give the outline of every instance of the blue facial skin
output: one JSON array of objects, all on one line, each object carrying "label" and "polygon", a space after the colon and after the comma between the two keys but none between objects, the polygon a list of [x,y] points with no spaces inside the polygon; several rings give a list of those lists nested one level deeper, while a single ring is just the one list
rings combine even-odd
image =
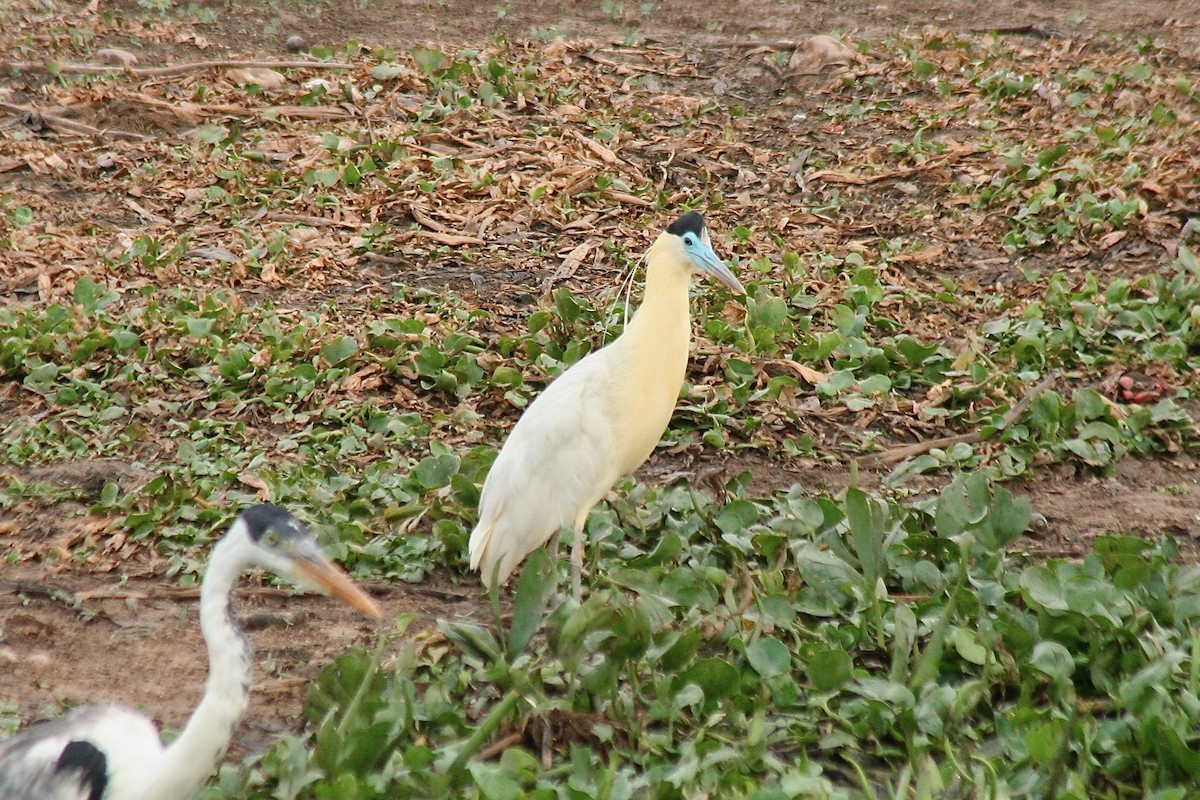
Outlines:
[{"label": "blue facial skin", "polygon": [[686,231],[681,237],[687,255],[697,269],[720,280],[736,292],[744,294],[744,289],[741,284],[715,252],[709,243],[705,241],[700,235],[692,231]]}]

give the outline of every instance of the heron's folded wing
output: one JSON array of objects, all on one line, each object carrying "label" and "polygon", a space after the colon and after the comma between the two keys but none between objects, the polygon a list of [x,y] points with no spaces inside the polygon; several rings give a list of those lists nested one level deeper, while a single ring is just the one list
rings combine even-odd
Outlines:
[{"label": "heron's folded wing", "polygon": [[528,554],[545,543],[560,527],[572,525],[586,514],[620,476],[614,452],[615,440],[611,414],[605,412],[612,395],[610,364],[603,358],[588,358],[572,367],[536,398],[511,432],[485,481],[480,502],[480,521],[472,534],[469,546],[473,568],[482,568],[484,579],[490,581],[492,565],[501,563],[501,582]]}]

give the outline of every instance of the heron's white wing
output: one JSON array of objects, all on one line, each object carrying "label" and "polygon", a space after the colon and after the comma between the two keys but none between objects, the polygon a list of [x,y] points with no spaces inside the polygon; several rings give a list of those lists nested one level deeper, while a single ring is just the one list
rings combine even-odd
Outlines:
[{"label": "heron's white wing", "polygon": [[570,368],[531,403],[504,444],[485,481],[480,502],[480,519],[470,538],[471,567],[480,569],[485,583],[490,583],[494,565],[500,563],[499,579],[502,583],[522,560],[564,526],[572,525],[587,514],[620,475],[614,452],[615,442],[612,414],[605,412],[611,403],[617,365],[608,349],[598,351]]},{"label": "heron's white wing", "polygon": [[0,797],[4,800],[96,800],[107,787],[106,797],[121,797],[120,790],[138,771],[150,768],[152,759],[161,753],[161,743],[153,724],[143,716],[115,706],[87,706],[71,712],[55,720],[38,724],[0,743]]}]

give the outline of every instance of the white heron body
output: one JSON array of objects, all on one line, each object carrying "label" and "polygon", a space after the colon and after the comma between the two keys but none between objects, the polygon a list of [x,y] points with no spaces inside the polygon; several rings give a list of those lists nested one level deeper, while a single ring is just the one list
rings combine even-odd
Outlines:
[{"label": "white heron body", "polygon": [[[493,575],[502,584],[530,553],[547,543],[561,528],[569,526],[575,530],[572,564],[574,591],[579,598],[580,539],[588,514],[618,479],[634,471],[650,456],[670,421],[685,375],[691,336],[688,292],[692,270],[709,271],[740,291],[741,286],[712,252],[700,216],[690,213],[662,234],[648,252],[644,300],[630,324],[616,340],[573,365],[532,402],[510,434],[483,484],[478,523],[469,539],[470,565],[489,586]],[[693,247],[712,256],[701,265],[674,228],[687,220],[683,235],[692,237]]]},{"label": "white heron body", "polygon": [[374,603],[326,560],[299,522],[284,511],[264,504],[243,513],[214,548],[201,589],[200,622],[209,655],[209,673],[203,698],[176,739],[164,748],[155,725],[143,715],[118,706],[85,706],[54,720],[40,724],[0,743],[0,800],[189,800],[197,793],[224,755],[249,700],[253,659],[248,641],[234,620],[230,596],[239,575],[258,565],[297,582],[313,581],[361,610],[378,615]]}]

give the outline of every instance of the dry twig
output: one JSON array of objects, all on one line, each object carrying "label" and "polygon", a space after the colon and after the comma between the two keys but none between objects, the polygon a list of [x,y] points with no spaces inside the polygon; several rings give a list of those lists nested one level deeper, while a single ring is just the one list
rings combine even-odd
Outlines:
[{"label": "dry twig", "polygon": [[44,71],[53,74],[67,73],[88,74],[115,74],[122,73],[135,77],[158,77],[216,68],[312,69],[352,69],[353,65],[340,62],[294,61],[215,60],[202,62],[194,62],[158,67],[124,67],[108,65],[66,63],[50,66],[49,62],[39,61],[0,61],[0,72],[29,72]]},{"label": "dry twig", "polygon": [[913,167],[897,169],[875,175],[863,175],[835,170],[822,170],[807,176],[807,180],[821,180],[828,183],[859,185],[868,185],[887,180],[908,178],[921,172],[946,167],[968,156],[981,152],[980,148],[972,146],[951,151]]},{"label": "dry twig", "polygon": [[269,212],[264,215],[266,219],[277,222],[302,224],[312,227],[339,227],[351,229],[357,229],[362,226],[356,223],[307,215],[279,212]]},{"label": "dry twig", "polygon": [[[945,448],[960,443],[974,444],[983,440],[983,436],[978,430],[967,433],[943,437],[887,450],[874,456],[877,461],[883,464],[891,463],[924,453],[934,449]],[[1051,375],[1030,389],[1003,417],[997,430],[1004,430],[1014,424],[1036,398],[1052,385],[1057,376]]]},{"label": "dry twig", "polygon": [[520,744],[524,739],[524,734],[521,732],[514,732],[496,740],[487,746],[480,750],[476,756],[476,761],[488,761],[510,748]]},{"label": "dry twig", "polygon": [[708,43],[708,46],[716,48],[764,48],[778,50],[798,49],[806,46],[808,41],[783,40],[744,39],[726,39]]},{"label": "dry twig", "polygon": [[1042,39],[1061,38],[1068,38],[1061,32],[1052,28],[1048,28],[1035,24],[1026,24],[1026,25],[985,28],[973,28],[970,32],[985,34],[1010,35],[1027,35]]},{"label": "dry twig", "polygon": [[137,141],[145,141],[150,138],[140,134],[114,129],[100,129],[86,124],[71,120],[29,107],[0,102],[0,109],[16,115],[31,115],[39,119],[52,128],[67,132],[91,136],[99,138],[121,139]]}]

